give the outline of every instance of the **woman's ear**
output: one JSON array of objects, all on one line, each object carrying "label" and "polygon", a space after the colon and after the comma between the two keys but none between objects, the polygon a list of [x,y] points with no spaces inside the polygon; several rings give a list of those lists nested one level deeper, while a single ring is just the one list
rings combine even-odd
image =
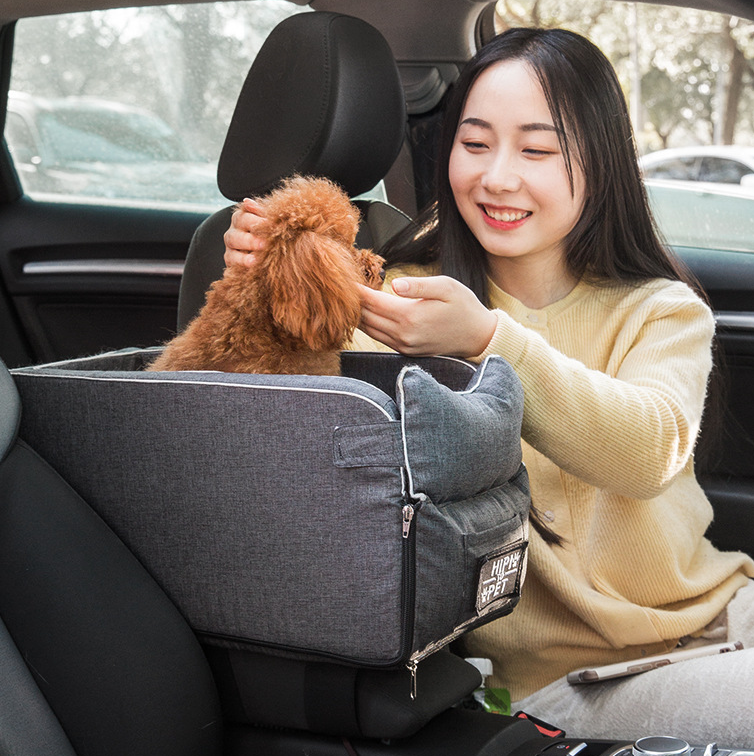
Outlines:
[{"label": "woman's ear", "polygon": [[270,299],[273,319],[281,328],[313,350],[322,351],[340,349],[358,324],[361,316],[361,305],[357,284],[363,280],[350,248],[329,238],[310,232],[303,232],[297,239],[294,245],[281,256],[265,261],[271,286]]}]

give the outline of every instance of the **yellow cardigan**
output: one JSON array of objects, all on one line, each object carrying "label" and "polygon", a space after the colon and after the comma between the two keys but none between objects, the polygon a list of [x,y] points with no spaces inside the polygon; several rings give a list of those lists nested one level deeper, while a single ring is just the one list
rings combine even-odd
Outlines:
[{"label": "yellow cardigan", "polygon": [[[710,310],[685,284],[657,279],[643,284],[598,286],[582,281],[563,299],[541,310],[529,309],[490,282],[490,301],[498,316],[498,327],[486,351],[476,359],[495,353],[509,360],[524,386],[525,398],[522,444],[535,504],[565,542],[563,547],[549,546],[532,530],[528,573],[519,605],[511,615],[472,632],[464,641],[469,655],[491,657],[495,672],[488,684],[508,687],[515,702],[577,668],[639,658],[671,649],[681,637],[699,632],[722,611],[733,594],[754,575],[754,561],[744,554],[718,552],[704,536],[713,511],[694,474],[692,452],[699,428],[710,367],[714,323]],[[397,275],[432,275],[431,269],[412,266],[390,272],[386,285]],[[385,349],[359,331],[351,348]]]}]

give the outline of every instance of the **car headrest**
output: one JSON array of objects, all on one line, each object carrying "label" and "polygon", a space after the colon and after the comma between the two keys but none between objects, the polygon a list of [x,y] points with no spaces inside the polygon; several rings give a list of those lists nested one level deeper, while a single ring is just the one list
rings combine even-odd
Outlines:
[{"label": "car headrest", "polygon": [[232,201],[263,194],[293,174],[325,176],[339,184],[352,197],[369,190],[384,177],[397,156],[405,136],[406,116],[405,97],[395,60],[385,39],[376,29],[360,19],[329,12],[305,12],[284,20],[269,35],[252,65],[237,102],[218,164],[218,183],[221,193]]},{"label": "car headrest", "polygon": [[0,455],[1,462],[10,450],[16,438],[20,421],[21,411],[21,400],[13,380],[4,363],[0,360],[0,409]]}]

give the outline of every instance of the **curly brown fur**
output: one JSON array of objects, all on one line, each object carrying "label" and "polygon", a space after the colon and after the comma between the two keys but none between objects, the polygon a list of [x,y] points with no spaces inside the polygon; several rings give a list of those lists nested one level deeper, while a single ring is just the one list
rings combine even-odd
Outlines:
[{"label": "curly brown fur", "polygon": [[257,253],[253,266],[232,266],[210,287],[205,306],[185,330],[171,341],[149,370],[218,370],[228,372],[335,375],[340,373],[339,353],[359,323],[361,310],[358,283],[380,289],[383,259],[374,253],[353,247],[359,223],[359,213],[342,190],[328,180],[296,176],[259,201],[264,208],[265,220],[259,231],[269,240],[264,251]]}]

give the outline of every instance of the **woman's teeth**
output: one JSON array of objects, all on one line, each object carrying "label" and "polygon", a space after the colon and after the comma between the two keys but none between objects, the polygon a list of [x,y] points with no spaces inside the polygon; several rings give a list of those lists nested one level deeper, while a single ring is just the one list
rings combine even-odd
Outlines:
[{"label": "woman's teeth", "polygon": [[490,209],[485,207],[485,211],[488,216],[497,221],[508,222],[518,221],[532,214],[528,211],[499,211]]}]

